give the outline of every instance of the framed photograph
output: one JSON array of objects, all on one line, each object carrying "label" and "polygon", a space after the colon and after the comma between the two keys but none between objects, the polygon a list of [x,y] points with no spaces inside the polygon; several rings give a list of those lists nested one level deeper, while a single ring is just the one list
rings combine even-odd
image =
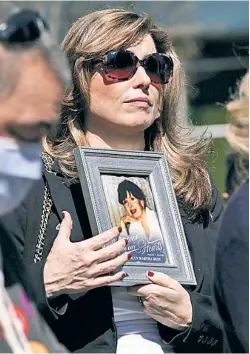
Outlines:
[{"label": "framed photograph", "polygon": [[132,258],[122,268],[129,275],[121,281],[111,284],[119,286],[128,286],[149,283],[145,273],[149,270],[162,272],[167,274],[183,284],[196,285],[196,281],[183,227],[177,203],[167,162],[163,153],[138,151],[105,149],[99,149],[80,147],[74,151],[80,181],[93,235],[97,235],[115,226],[122,226],[122,231],[119,237],[128,239],[127,251],[132,252]]}]

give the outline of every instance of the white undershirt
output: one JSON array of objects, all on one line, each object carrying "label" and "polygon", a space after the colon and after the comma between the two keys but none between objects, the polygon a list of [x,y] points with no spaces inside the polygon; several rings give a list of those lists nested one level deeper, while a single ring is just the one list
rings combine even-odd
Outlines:
[{"label": "white undershirt", "polygon": [[142,309],[142,305],[138,300],[137,296],[128,295],[126,287],[112,287],[112,296],[114,311],[114,317],[117,329],[118,342],[116,354],[128,354],[132,353],[141,354],[164,354],[164,345],[159,334],[157,322],[145,314]]}]

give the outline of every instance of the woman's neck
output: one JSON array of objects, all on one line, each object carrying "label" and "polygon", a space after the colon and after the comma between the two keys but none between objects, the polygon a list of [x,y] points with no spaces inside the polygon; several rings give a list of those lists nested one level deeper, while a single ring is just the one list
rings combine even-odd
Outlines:
[{"label": "woman's neck", "polygon": [[108,134],[103,131],[99,132],[95,131],[88,131],[86,135],[86,138],[88,143],[90,147],[97,148],[109,148],[114,149],[137,150],[144,150],[145,148],[144,132],[141,132],[136,135],[131,136],[127,136],[119,134],[110,134],[110,131]]}]

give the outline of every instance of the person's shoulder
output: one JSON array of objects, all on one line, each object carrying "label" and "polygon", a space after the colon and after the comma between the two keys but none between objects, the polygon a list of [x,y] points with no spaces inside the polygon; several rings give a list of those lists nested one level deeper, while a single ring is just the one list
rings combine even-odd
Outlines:
[{"label": "person's shoulder", "polygon": [[38,180],[35,180],[29,192],[26,197],[26,199],[32,199],[38,195],[44,192],[44,187],[45,183],[42,175]]},{"label": "person's shoulder", "polygon": [[18,220],[20,221],[26,219],[27,215],[31,215],[36,212],[37,208],[37,203],[40,202],[42,203],[43,198],[44,194],[44,182],[43,177],[39,179],[34,181],[33,185],[32,186],[26,196],[21,202],[19,206],[17,207],[11,212],[7,214],[0,217],[0,223],[2,223],[8,226],[8,227],[14,224],[14,220]]},{"label": "person's shoulder", "polygon": [[244,218],[245,214],[248,218],[249,202],[249,182],[246,182],[232,195],[228,202],[226,207],[225,212],[224,218],[236,215],[239,215]]},{"label": "person's shoulder", "polygon": [[249,181],[248,181],[239,187],[239,188],[232,196],[229,200],[229,204],[234,202],[237,201],[241,201],[248,200],[249,196]]},{"label": "person's shoulder", "polygon": [[218,244],[223,244],[225,247],[233,242],[244,242],[248,239],[249,221],[249,183],[247,182],[239,188],[239,189],[229,200],[223,213],[220,228],[219,236],[218,240]]}]

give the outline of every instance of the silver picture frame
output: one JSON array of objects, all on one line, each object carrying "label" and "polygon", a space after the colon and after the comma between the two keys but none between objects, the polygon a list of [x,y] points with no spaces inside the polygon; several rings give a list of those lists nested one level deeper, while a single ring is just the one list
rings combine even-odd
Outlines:
[{"label": "silver picture frame", "polygon": [[[104,149],[84,147],[79,147],[74,150],[76,163],[84,199],[93,236],[97,235],[115,226],[112,222],[109,207],[110,200],[109,193],[105,192],[104,187],[107,188],[103,181],[112,178],[115,182],[115,178],[126,179],[136,178],[149,185],[153,199],[155,213],[159,222],[162,238],[162,243],[155,246],[151,252],[152,247],[146,246],[139,250],[137,247],[133,255],[141,251],[138,257],[134,256],[121,268],[128,274],[123,280],[112,284],[112,286],[129,286],[150,283],[145,273],[149,270],[162,272],[172,277],[182,284],[191,285],[196,285],[196,280],[177,202],[167,161],[165,155],[159,152],[154,152],[123,150]],[[149,256],[142,258],[142,252],[146,253],[145,248]]]}]

